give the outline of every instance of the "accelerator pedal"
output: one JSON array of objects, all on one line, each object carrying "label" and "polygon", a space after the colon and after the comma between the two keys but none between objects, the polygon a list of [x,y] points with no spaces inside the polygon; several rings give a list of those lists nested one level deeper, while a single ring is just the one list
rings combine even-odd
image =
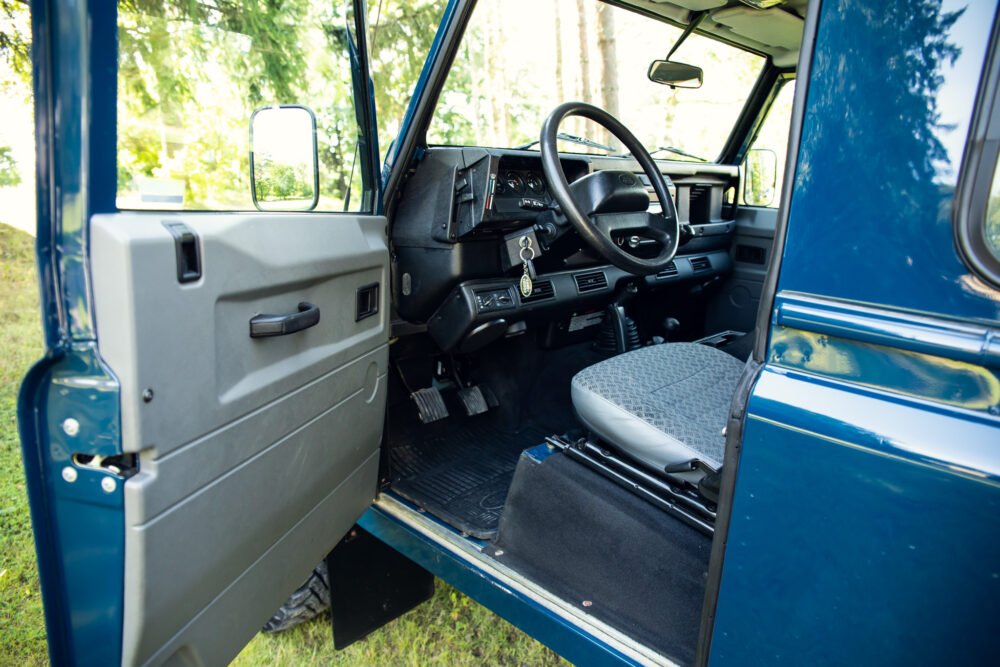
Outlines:
[{"label": "accelerator pedal", "polygon": [[411,398],[416,404],[421,422],[427,424],[448,417],[449,414],[440,391],[434,387],[430,387],[417,390],[411,394]]},{"label": "accelerator pedal", "polygon": [[465,409],[468,416],[472,416],[484,413],[488,411],[490,407],[482,389],[478,385],[475,385],[457,390],[457,394]]}]

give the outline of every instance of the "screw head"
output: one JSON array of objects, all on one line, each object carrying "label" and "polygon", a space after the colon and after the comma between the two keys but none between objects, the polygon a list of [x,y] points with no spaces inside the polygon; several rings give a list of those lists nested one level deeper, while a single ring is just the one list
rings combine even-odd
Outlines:
[{"label": "screw head", "polygon": [[114,478],[108,477],[104,477],[101,482],[101,486],[102,490],[106,493],[112,493],[117,489],[117,484]]},{"label": "screw head", "polygon": [[150,388],[146,388],[142,393],[142,400],[146,403],[152,402],[154,395],[154,391]]},{"label": "screw head", "polygon": [[61,470],[61,475],[64,480],[69,483],[73,483],[77,480],[78,474],[76,469],[70,466],[66,466]]},{"label": "screw head", "polygon": [[76,419],[72,418],[68,418],[62,422],[62,428],[66,434],[71,437],[75,437],[79,432],[80,424]]}]

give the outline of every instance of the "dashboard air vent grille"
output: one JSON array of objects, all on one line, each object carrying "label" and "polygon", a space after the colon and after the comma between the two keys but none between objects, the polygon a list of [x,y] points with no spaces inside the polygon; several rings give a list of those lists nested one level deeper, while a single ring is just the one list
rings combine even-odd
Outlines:
[{"label": "dashboard air vent grille", "polygon": [[607,278],[603,271],[578,274],[574,276],[579,293],[586,293],[601,290],[608,286]]},{"label": "dashboard air vent grille", "polygon": [[548,299],[554,297],[554,290],[551,281],[540,281],[534,283],[531,295],[526,297],[522,295],[520,297],[521,303],[528,303]]},{"label": "dashboard air vent grille", "polygon": [[710,260],[706,257],[695,257],[690,259],[691,266],[695,272],[699,272],[709,270],[711,269],[711,264]]},{"label": "dashboard air vent grille", "polygon": [[710,193],[711,186],[707,185],[692,185],[690,188],[689,200],[693,203]]},{"label": "dashboard air vent grille", "polygon": [[666,268],[665,268],[656,274],[656,279],[663,279],[675,276],[678,274],[678,270],[676,266],[675,262],[672,261],[667,264]]}]

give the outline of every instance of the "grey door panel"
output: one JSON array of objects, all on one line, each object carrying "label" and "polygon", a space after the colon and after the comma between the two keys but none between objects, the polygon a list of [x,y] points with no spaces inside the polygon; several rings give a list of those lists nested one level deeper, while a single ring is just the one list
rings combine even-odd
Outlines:
[{"label": "grey door panel", "polygon": [[728,330],[751,331],[754,326],[774,238],[777,220],[777,209],[758,207],[740,207],[737,212],[735,234],[731,249],[733,270],[719,294],[710,302],[707,314],[706,329],[709,333]]},{"label": "grey door panel", "polygon": [[[219,664],[230,660],[374,499],[385,405],[388,344],[386,293],[388,259],[384,217],[347,215],[132,213],[95,217],[91,224],[93,280],[100,352],[120,382],[123,448],[139,455],[139,472],[125,483],[126,520],[124,658],[126,664]],[[284,337],[249,338],[249,320],[259,313],[295,313],[299,301],[320,307],[319,324]],[[182,223],[198,235],[202,277],[192,283],[178,283],[174,239],[160,222]],[[357,290],[374,283],[381,284],[379,313],[357,321]]]}]

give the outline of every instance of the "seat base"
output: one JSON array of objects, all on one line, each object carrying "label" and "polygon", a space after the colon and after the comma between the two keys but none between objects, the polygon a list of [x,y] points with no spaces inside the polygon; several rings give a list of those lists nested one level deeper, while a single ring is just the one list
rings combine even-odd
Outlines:
[{"label": "seat base", "polygon": [[584,369],[573,378],[571,389],[574,408],[581,422],[595,434],[635,460],[657,470],[695,460],[702,461],[715,471],[721,466],[725,445],[724,429],[727,422],[730,402],[738,384],[744,364],[724,352],[712,347],[691,343],[669,343],[651,346],[616,356]]}]

